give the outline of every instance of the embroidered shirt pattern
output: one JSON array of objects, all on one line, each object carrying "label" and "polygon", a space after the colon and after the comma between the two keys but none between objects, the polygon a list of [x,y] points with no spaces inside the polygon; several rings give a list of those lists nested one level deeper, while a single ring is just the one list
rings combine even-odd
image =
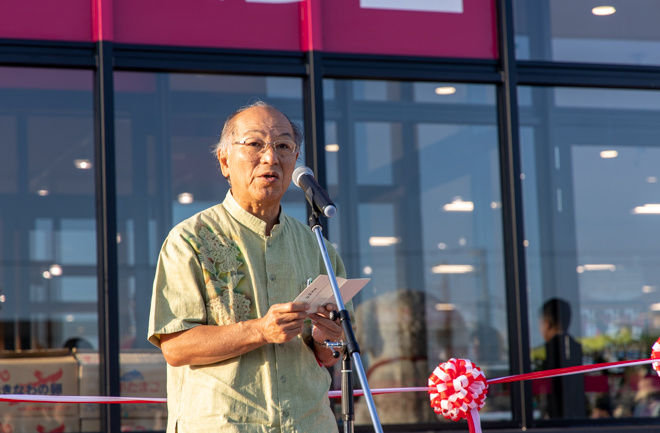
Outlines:
[{"label": "embroidered shirt pattern", "polygon": [[238,272],[239,267],[244,263],[241,257],[241,252],[236,242],[221,235],[215,234],[208,226],[202,226],[197,232],[197,236],[192,236],[190,240],[195,249],[203,270],[208,300],[206,307],[209,324],[227,325],[250,319],[251,301],[239,290],[239,283],[244,275]]}]

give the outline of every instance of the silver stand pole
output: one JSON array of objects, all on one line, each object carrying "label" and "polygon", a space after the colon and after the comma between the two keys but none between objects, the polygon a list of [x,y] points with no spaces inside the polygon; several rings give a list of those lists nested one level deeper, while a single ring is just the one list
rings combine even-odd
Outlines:
[{"label": "silver stand pole", "polygon": [[[362,387],[374,428],[375,432],[379,433],[383,433],[383,431],[373,399],[360,356],[360,350],[354,335],[350,321],[350,318],[344,304],[329,257],[321,231],[322,227],[318,219],[318,214],[315,211],[310,218],[310,227],[316,236],[337,305],[342,326],[347,341],[346,346],[348,354],[355,361],[353,366],[356,370]],[[351,398],[353,397],[351,392]]]}]

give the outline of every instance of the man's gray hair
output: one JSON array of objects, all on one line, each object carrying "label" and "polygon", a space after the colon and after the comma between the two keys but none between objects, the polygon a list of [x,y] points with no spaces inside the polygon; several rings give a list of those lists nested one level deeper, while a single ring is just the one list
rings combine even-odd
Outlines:
[{"label": "man's gray hair", "polygon": [[290,120],[288,116],[272,105],[262,101],[258,100],[240,108],[230,115],[226,120],[223,127],[219,141],[212,147],[211,152],[217,157],[219,151],[227,151],[233,142],[232,135],[234,131],[234,120],[237,115],[245,111],[254,107],[260,107],[274,110],[282,114],[289,122],[292,128],[296,145],[300,148],[303,140],[303,130],[300,125]]}]

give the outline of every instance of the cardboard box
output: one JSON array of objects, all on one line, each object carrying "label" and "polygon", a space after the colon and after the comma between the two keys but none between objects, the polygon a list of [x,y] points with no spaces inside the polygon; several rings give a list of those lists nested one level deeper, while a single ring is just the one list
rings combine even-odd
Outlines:
[{"label": "cardboard box", "polygon": [[[121,421],[121,431],[124,432],[149,431],[164,431],[166,428],[166,423],[167,419],[166,416],[158,416],[160,417],[146,418],[123,418]],[[100,419],[82,419],[81,422],[80,431],[86,433],[97,433],[101,431]]]},{"label": "cardboard box", "polygon": [[[121,396],[128,397],[161,398],[166,397],[166,362],[161,352],[153,353],[120,353],[120,382]],[[99,396],[99,359],[97,353],[76,353],[76,357],[80,365],[79,374],[79,380],[80,386],[79,395]],[[121,418],[150,418],[165,413],[167,409],[165,403],[145,403],[141,404],[121,404]],[[100,418],[99,404],[80,404],[80,419],[89,419]]]},{"label": "cardboard box", "polygon": [[[27,394],[36,396],[43,395],[78,395],[78,364],[73,356],[60,356],[56,357],[14,358],[0,358],[0,394]],[[27,417],[37,417],[49,419],[55,419],[55,417],[78,416],[80,410],[76,404],[51,403],[18,403],[0,402],[0,414]]]},{"label": "cardboard box", "polygon": [[0,432],[7,433],[77,433],[80,431],[79,420],[78,416],[70,417],[56,417],[52,418],[46,417],[35,417],[13,416],[10,414],[0,415]]}]

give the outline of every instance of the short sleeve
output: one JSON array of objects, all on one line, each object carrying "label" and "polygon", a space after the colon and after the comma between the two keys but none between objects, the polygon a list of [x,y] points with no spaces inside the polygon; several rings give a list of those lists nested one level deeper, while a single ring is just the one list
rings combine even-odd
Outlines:
[{"label": "short sleeve", "polygon": [[191,244],[175,229],[170,234],[162,246],[158,261],[153,287],[149,324],[148,341],[160,348],[160,335],[173,333],[190,329],[198,325],[207,323],[205,302],[202,293],[204,289],[204,281],[203,272],[196,253]]}]

